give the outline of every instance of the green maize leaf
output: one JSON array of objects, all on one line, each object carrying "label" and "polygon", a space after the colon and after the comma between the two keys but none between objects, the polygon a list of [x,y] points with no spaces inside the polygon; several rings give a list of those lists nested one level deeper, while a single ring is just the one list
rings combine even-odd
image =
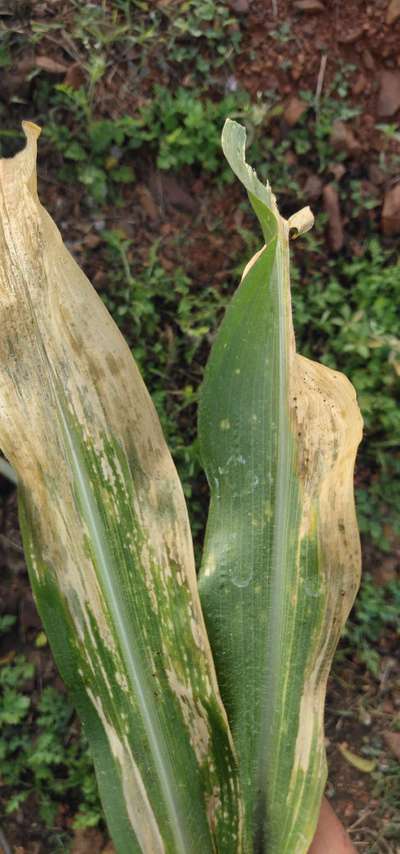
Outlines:
[{"label": "green maize leaf", "polygon": [[307,851],[313,837],[326,776],[323,717],[326,683],[332,656],[359,583],[360,551],[353,496],[353,468],[362,425],[353,388],[345,376],[297,355],[292,324],[289,271],[289,229],[301,232],[312,226],[312,213],[306,208],[286,222],[279,214],[270,186],[263,186],[245,160],[245,130],[228,119],[223,132],[223,148],[229,164],[246,188],[261,226],[266,244],[250,263],[222,323],[208,363],[200,397],[199,434],[203,462],[210,485],[211,499],[203,563],[200,578],[200,594],[221,690],[238,755],[245,810],[245,850],[273,854],[300,854]]},{"label": "green maize leaf", "polygon": [[23,123],[28,145],[12,159],[0,161],[0,445],[18,475],[22,532],[33,588],[44,625],[63,678],[71,691],[91,743],[102,799],[113,840],[120,854],[241,852],[241,804],[232,741],[221,700],[197,591],[191,536],[182,489],[152,404],[130,352],[105,307],[64,246],[56,226],[38,200],[36,188],[36,146],[39,129],[31,123]]}]

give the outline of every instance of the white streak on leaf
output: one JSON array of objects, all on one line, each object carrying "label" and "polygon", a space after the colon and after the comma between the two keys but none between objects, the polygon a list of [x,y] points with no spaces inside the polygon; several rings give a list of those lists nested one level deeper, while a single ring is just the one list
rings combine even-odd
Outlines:
[{"label": "white streak on leaf", "polygon": [[125,737],[123,741],[105,715],[100,698],[96,697],[90,690],[88,693],[106,732],[111,752],[120,766],[122,785],[125,796],[125,803],[131,825],[144,852],[151,852],[155,854],[164,854],[165,848],[159,830],[157,822],[147,795],[144,783]]},{"label": "white streak on leaf", "polygon": [[179,702],[184,720],[190,734],[190,741],[200,766],[207,760],[210,744],[210,730],[206,712],[203,706],[199,703],[195,703],[192,689],[190,685],[185,685],[178,680],[176,674],[168,669],[167,674],[169,684],[172,690]]}]

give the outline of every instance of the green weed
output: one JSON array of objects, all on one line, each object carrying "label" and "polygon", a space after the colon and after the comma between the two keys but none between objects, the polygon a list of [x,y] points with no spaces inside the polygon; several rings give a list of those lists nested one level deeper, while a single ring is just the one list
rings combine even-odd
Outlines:
[{"label": "green weed", "polygon": [[270,34],[275,40],[282,44],[285,44],[290,41],[295,40],[295,37],[292,31],[291,25],[289,21],[283,21],[277,28],[276,30],[272,30]]},{"label": "green weed", "polygon": [[221,172],[222,161],[220,139],[221,131],[225,118],[246,110],[249,106],[249,100],[244,93],[231,94],[215,102],[207,98],[199,100],[198,94],[180,87],[173,94],[161,86],[155,86],[153,96],[149,103],[140,110],[137,138],[139,142],[154,143],[157,164],[160,169],[176,170],[188,165],[197,166],[208,172]]},{"label": "green weed", "polygon": [[[359,108],[349,104],[347,97],[354,66],[348,65],[336,73],[317,104],[315,93],[309,90],[300,90],[299,95],[306,108],[294,127],[286,128],[283,134],[280,126],[284,107],[276,92],[263,92],[264,113],[263,121],[260,127],[255,126],[252,133],[253,143],[251,147],[249,157],[251,161],[258,166],[258,173],[269,181],[279,195],[292,198],[294,203],[303,196],[298,180],[298,175],[303,165],[310,171],[321,174],[326,173],[333,163],[345,160],[345,153],[334,148],[331,139],[333,125],[336,120],[347,122],[356,117],[360,112]],[[361,198],[356,198],[357,187],[355,182],[354,191],[354,203],[359,202]],[[372,208],[371,199],[366,199],[367,207]],[[355,214],[361,212],[361,205]],[[286,31],[289,39],[290,31]]]},{"label": "green weed", "polygon": [[[358,462],[360,474],[357,493],[360,530],[384,552],[391,549],[391,536],[400,533],[397,510],[400,500],[400,460],[396,452],[396,438],[400,428],[400,410],[397,399],[400,356],[400,340],[394,335],[396,306],[400,298],[400,267],[393,256],[385,254],[378,241],[372,238],[362,257],[349,260],[338,259],[322,265],[322,273],[315,272],[308,282],[302,268],[292,266],[295,327],[299,351],[347,374],[355,385],[364,419],[366,440],[361,449]],[[104,297],[106,303],[129,341],[151,391],[183,479],[187,498],[193,498],[191,483],[200,476],[195,437],[195,405],[207,349],[226,301],[228,288],[198,288],[182,268],[167,273],[158,257],[160,242],[154,243],[145,264],[132,264],[129,241],[116,231],[105,233],[113,282],[113,293]],[[308,251],[301,260],[301,267],[307,266],[310,253],[317,257],[322,248],[316,236],[310,236]],[[196,531],[201,528],[205,509],[191,505]],[[242,235],[248,246],[248,255],[258,248],[251,232],[243,231]]]},{"label": "green weed", "polygon": [[[0,799],[5,813],[10,814],[19,809],[28,797],[33,797],[41,819],[48,828],[57,824],[57,816],[62,804],[73,805],[73,827],[87,827],[97,825],[102,815],[92,763],[84,736],[78,736],[73,710],[64,696],[52,687],[44,688],[37,703],[32,702],[32,686],[35,675],[34,666],[21,655],[16,655],[11,663],[0,666],[0,749],[1,783]],[[2,620],[2,632],[6,631],[16,620],[7,614]]]},{"label": "green weed", "polygon": [[[135,175],[132,159],[136,151],[144,146],[154,155],[158,168],[165,170],[177,170],[189,165],[212,173],[221,172],[222,160],[220,145],[221,128],[227,116],[250,110],[249,100],[243,92],[229,95],[216,102],[206,98],[201,101],[192,91],[180,87],[173,94],[161,86],[155,86],[152,99],[140,108],[136,117],[124,116],[118,119],[93,119],[91,106],[87,91],[83,88],[76,90],[65,84],[59,84],[53,98],[53,115],[57,117],[45,126],[44,135],[63,157],[63,164],[59,173],[60,180],[79,182],[84,185],[90,197],[98,204],[118,200],[118,185],[134,182]],[[73,121],[74,131],[68,127],[68,113]],[[229,171],[224,169],[221,178],[226,178]]]},{"label": "green weed", "polygon": [[119,231],[102,232],[108,247],[108,257],[112,274],[112,283],[109,293],[104,294],[104,300],[131,347],[157,409],[170,448],[181,477],[192,520],[193,529],[197,542],[204,525],[205,504],[204,499],[204,481],[199,458],[196,436],[196,411],[197,395],[202,375],[202,365],[212,337],[215,332],[227,300],[227,287],[198,287],[181,266],[170,272],[164,268],[160,259],[161,241],[157,241],[151,246],[147,259],[143,262],[133,261],[130,242]]},{"label": "green weed", "polygon": [[5,614],[0,616],[0,637],[8,632],[12,626],[16,623],[16,617],[12,615]]},{"label": "green weed", "polygon": [[[178,16],[172,11],[168,33],[171,59],[178,64],[186,63],[200,80],[206,76],[213,70],[227,64],[237,51],[239,47],[241,36],[240,31],[236,25],[236,19],[231,15],[227,4],[218,2],[214,0],[187,0],[178,4],[179,10]],[[200,44],[207,49],[205,55],[199,50]]]},{"label": "green weed", "polygon": [[389,630],[398,630],[398,616],[400,609],[400,583],[397,579],[379,587],[374,583],[371,576],[367,573],[363,578],[362,585],[350,618],[344,630],[339,656],[357,651],[357,657],[369,670],[374,676],[379,677],[380,659],[377,643],[382,635]]},{"label": "green weed", "polygon": [[[107,66],[115,56],[119,60],[129,58],[133,51],[138,74],[146,72],[150,63],[154,63],[163,73],[168,66],[179,66],[180,72],[189,73],[196,82],[210,84],[210,76],[222,65],[227,65],[239,49],[241,33],[226,3],[221,3],[216,0],[175,0],[167,4],[156,4],[142,0],[114,0],[111,4],[83,3],[73,0],[75,14],[69,26],[69,45],[89,73],[95,64],[98,80],[102,77]],[[62,29],[62,22],[45,23],[33,21],[32,32],[34,41],[40,41],[47,32]]]},{"label": "green weed", "polygon": [[355,386],[364,420],[365,440],[359,452],[358,463],[361,476],[365,481],[364,469],[368,469],[368,480],[358,488],[358,503],[360,527],[381,550],[390,550],[390,540],[384,531],[383,520],[396,534],[400,533],[397,510],[400,500],[400,460],[398,456],[396,439],[400,430],[400,409],[398,404],[400,360],[400,340],[396,335],[396,310],[400,297],[400,265],[395,257],[386,254],[377,240],[371,238],[361,258],[330,261],[320,276],[316,269],[308,282],[304,284],[304,274],[294,269],[293,303],[299,350],[311,358],[318,359],[328,366],[345,372]]}]

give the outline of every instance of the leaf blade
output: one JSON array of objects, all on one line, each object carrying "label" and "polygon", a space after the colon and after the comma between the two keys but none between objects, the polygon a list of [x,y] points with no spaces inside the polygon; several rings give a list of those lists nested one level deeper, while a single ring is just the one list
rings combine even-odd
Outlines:
[{"label": "leaf blade", "polygon": [[64,679],[73,693],[93,747],[103,801],[118,851],[187,852],[200,844],[203,851],[241,851],[240,804],[235,759],[198,598],[191,539],[184,496],[152,403],[126,344],[94,291],[62,243],[58,230],[37,199],[35,169],[37,128],[26,122],[27,147],[10,161],[0,161],[1,218],[0,310],[4,335],[0,343],[0,442],[18,475],[20,487],[20,516],[31,579],[49,639]]},{"label": "leaf blade", "polygon": [[[221,690],[238,753],[246,812],[246,843],[250,850],[276,852],[307,851],[313,836],[326,773],[323,740],[323,706],[326,680],[331,657],[358,583],[360,557],[352,488],[354,458],[362,430],[354,392],[345,377],[296,355],[291,315],[288,244],[290,227],[304,232],[313,222],[308,208],[286,222],[280,216],[269,186],[264,188],[245,161],[245,129],[228,120],[223,131],[223,147],[230,165],[245,186],[261,225],[266,245],[248,265],[213,346],[200,396],[199,423],[200,447],[211,493],[204,559],[200,577],[200,592]],[[342,529],[335,540],[331,530],[340,523]],[[336,577],[331,563],[337,557],[339,566]],[[329,501],[337,502],[333,512]]]}]

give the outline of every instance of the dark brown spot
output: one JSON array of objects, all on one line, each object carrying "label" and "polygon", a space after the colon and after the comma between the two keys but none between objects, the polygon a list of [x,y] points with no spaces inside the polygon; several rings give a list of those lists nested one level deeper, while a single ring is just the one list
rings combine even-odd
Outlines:
[{"label": "dark brown spot", "polygon": [[121,364],[117,362],[117,361],[114,356],[110,353],[109,352],[106,356],[106,363],[109,369],[113,376],[117,376],[120,373],[121,369]]},{"label": "dark brown spot", "polygon": [[81,336],[77,334],[73,335],[70,331],[69,335],[70,343],[73,350],[75,354],[80,355],[82,354],[83,348],[83,340]]},{"label": "dark brown spot", "polygon": [[93,359],[87,354],[87,360],[90,374],[94,382],[96,383],[100,380],[105,377],[105,372],[101,365]]}]

